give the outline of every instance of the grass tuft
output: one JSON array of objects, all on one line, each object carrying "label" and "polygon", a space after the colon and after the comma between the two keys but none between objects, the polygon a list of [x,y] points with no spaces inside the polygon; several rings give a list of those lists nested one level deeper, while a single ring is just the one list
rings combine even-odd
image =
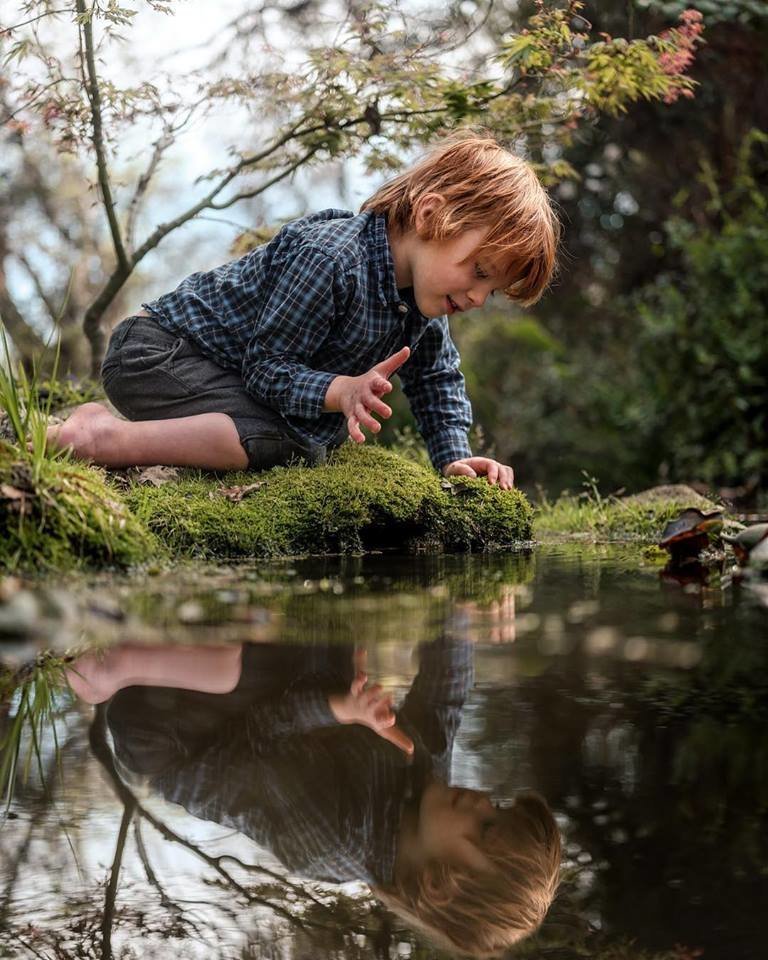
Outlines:
[{"label": "grass tuft", "polygon": [[600,496],[595,478],[587,477],[584,484],[586,490],[577,496],[566,492],[552,503],[545,498],[536,506],[534,523],[536,536],[542,539],[553,539],[575,537],[596,541],[623,541],[658,542],[665,525],[686,507],[697,507],[704,510],[713,510],[717,506],[688,487],[680,485],[659,487],[629,497]]}]

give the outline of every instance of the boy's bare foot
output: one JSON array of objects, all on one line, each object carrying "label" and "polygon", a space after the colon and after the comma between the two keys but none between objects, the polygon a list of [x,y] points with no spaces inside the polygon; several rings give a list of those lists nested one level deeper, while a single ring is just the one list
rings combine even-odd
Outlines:
[{"label": "boy's bare foot", "polygon": [[116,441],[121,421],[113,415],[101,404],[91,402],[79,406],[63,424],[50,427],[47,432],[47,444],[50,449],[58,450],[69,449],[77,459],[96,462],[106,466],[122,466],[120,455]]}]

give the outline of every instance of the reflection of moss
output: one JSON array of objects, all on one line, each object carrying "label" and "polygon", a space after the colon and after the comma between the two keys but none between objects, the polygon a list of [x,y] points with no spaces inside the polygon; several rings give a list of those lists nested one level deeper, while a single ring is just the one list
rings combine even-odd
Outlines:
[{"label": "reflection of moss", "polygon": [[131,515],[121,497],[108,487],[101,471],[59,460],[41,459],[37,464],[23,458],[18,450],[6,443],[0,443],[0,567],[37,568],[43,566],[66,568],[82,563],[131,565],[157,554],[158,546],[142,524]]},{"label": "reflection of moss", "polygon": [[226,486],[262,481],[264,485],[236,504],[218,492],[222,481],[190,471],[178,481],[158,487],[136,486],[127,495],[128,502],[140,519],[178,554],[264,556],[353,552],[391,547],[399,549],[483,550],[527,539],[531,532],[531,507],[519,491],[503,492],[481,480],[456,479],[453,490],[443,489],[439,476],[382,448],[369,445],[361,449],[348,443],[332,456],[327,466],[275,468],[257,477],[252,472],[227,476]]},{"label": "reflection of moss", "polygon": [[575,535],[594,540],[628,540],[651,541],[658,540],[665,525],[687,506],[713,510],[716,506],[687,486],[658,487],[635,496],[621,498],[611,497],[602,498],[593,491],[579,496],[564,494],[552,503],[545,502],[536,508],[535,531],[537,537],[548,539]]}]

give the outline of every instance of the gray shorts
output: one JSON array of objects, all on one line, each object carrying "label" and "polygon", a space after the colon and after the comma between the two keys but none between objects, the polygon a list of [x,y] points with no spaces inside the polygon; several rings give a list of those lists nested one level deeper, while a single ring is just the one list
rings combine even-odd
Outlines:
[{"label": "gray shorts", "polygon": [[[130,420],[161,420],[214,412],[227,414],[233,420],[251,468],[259,470],[300,460],[316,465],[325,461],[326,447],[298,437],[279,413],[258,401],[248,393],[237,371],[220,366],[202,353],[194,343],[167,331],[150,317],[132,316],[120,322],[113,332],[101,369],[104,392],[117,410]],[[345,438],[340,433],[338,443]]]}]

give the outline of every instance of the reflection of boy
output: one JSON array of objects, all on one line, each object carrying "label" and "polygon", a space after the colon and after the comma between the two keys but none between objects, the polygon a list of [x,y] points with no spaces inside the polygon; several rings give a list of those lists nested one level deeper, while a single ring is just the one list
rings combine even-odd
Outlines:
[{"label": "reflection of boy", "polygon": [[[355,723],[340,728],[334,709],[347,698],[339,692],[355,674],[349,650],[327,649],[324,664],[317,648],[302,651],[312,662],[299,666],[296,648],[244,647],[242,678],[233,694],[216,697],[164,689],[131,688],[115,696],[106,712],[118,759],[131,771],[148,776],[151,787],[195,816],[237,829],[274,853],[292,873],[330,882],[364,880],[391,909],[444,945],[479,955],[515,942],[540,925],[557,885],[560,849],[557,829],[545,803],[535,797],[520,797],[510,809],[497,809],[484,792],[447,787],[453,743],[463,704],[472,681],[472,646],[459,636],[447,634],[438,641],[420,646],[420,669],[396,718],[402,742],[387,742],[390,721],[377,731]],[[403,748],[410,737],[416,748],[410,763]]]}]

